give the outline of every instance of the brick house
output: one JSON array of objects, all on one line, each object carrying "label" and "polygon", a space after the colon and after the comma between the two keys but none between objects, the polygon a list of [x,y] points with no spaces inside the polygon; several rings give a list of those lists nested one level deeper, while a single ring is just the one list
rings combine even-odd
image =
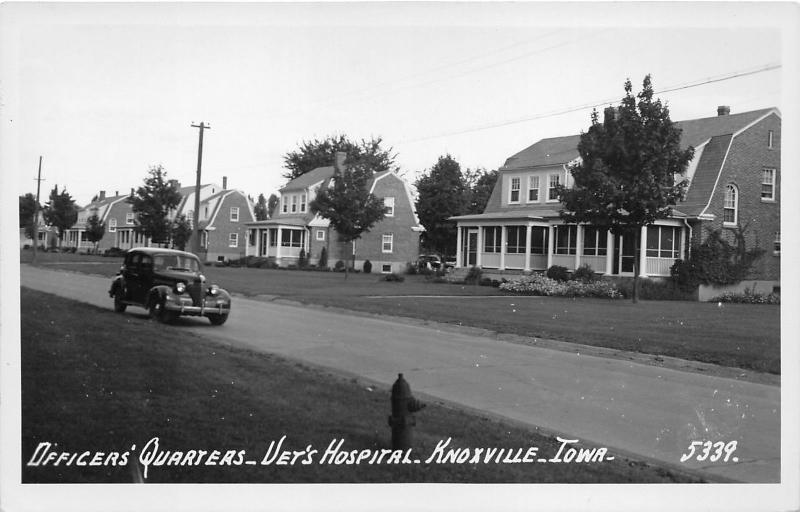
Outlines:
[{"label": "brick house", "polygon": [[[729,107],[719,107],[717,116],[677,122],[682,131],[681,148],[695,147],[695,155],[685,174],[690,183],[684,199],[675,206],[671,216],[642,228],[640,253],[641,275],[645,277],[665,277],[676,260],[686,258],[692,245],[706,239],[709,229],[720,229],[731,243],[736,229],[744,228],[748,247],[767,249],[753,266],[748,281],[739,285],[769,292],[780,283],[780,166],[781,116],[775,107],[731,115]],[[588,225],[569,225],[562,222],[558,213],[561,206],[553,188],[559,182],[569,187],[571,181],[570,166],[579,156],[577,149],[580,135],[573,135],[542,140],[508,158],[499,171],[498,180],[483,214],[452,217],[457,224],[457,267],[478,265],[486,269],[521,271],[544,270],[555,264],[572,270],[585,263],[604,275],[632,276],[635,249],[633,237],[612,236],[610,232]]]},{"label": "brick house", "polygon": [[[330,186],[335,173],[344,167],[344,153],[337,153],[334,165],[317,168],[290,181],[280,191],[280,202],[272,219],[248,223],[250,231],[247,255],[271,258],[279,265],[297,264],[302,250],[307,256],[310,264],[318,264],[323,247],[328,252],[328,266],[334,266],[338,259],[350,264],[354,248],[353,244],[340,242],[336,233],[327,220],[311,213],[309,207],[319,190]],[[367,185],[371,194],[384,200],[387,211],[386,216],[354,242],[356,253],[355,268],[362,269],[365,260],[370,260],[376,272],[400,272],[405,270],[407,264],[416,260],[419,255],[419,236],[423,229],[415,213],[412,195],[407,183],[394,172],[387,171],[374,175]]]},{"label": "brick house", "polygon": [[[201,253],[199,257],[205,261],[223,261],[242,258],[246,255],[248,229],[247,224],[255,221],[254,206],[252,200],[241,191],[227,189],[227,179],[223,177],[223,189],[201,200],[200,205],[199,227],[202,231],[201,240]],[[194,211],[189,210],[187,216],[191,220]],[[191,238],[186,248],[191,247]]]}]

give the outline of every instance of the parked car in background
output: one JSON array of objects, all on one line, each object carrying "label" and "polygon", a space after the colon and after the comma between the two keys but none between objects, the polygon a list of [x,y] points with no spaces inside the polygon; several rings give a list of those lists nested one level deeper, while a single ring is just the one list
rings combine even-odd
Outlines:
[{"label": "parked car in background", "polygon": [[128,251],[118,274],[113,278],[109,294],[114,300],[114,310],[123,313],[129,305],[146,308],[151,317],[167,324],[182,315],[207,317],[213,325],[223,325],[227,319],[231,309],[231,298],[228,292],[214,284],[209,284],[201,273],[201,262],[194,254],[175,250],[155,248],[133,248]]},{"label": "parked car in background", "polygon": [[417,261],[417,268],[419,271],[428,270],[437,270],[441,267],[442,263],[440,257],[437,255],[420,255]]}]

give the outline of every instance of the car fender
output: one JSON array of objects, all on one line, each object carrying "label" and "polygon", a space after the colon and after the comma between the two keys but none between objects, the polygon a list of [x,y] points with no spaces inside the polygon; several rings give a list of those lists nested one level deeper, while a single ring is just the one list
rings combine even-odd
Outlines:
[{"label": "car fender", "polygon": [[113,277],[109,293],[109,295],[113,297],[118,289],[124,289],[124,282],[122,274],[118,274]]},{"label": "car fender", "polygon": [[221,288],[218,288],[216,297],[218,298],[222,298],[226,299],[229,303],[233,301],[232,300],[230,293],[226,290]]}]

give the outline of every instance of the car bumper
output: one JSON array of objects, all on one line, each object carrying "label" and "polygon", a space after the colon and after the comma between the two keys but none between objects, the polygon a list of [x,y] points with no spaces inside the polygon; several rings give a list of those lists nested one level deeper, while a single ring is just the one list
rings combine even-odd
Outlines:
[{"label": "car bumper", "polygon": [[193,316],[222,315],[229,314],[230,310],[230,303],[224,302],[219,302],[215,300],[208,300],[201,306],[194,306],[191,301],[186,302],[184,301],[177,302],[169,301],[164,304],[164,308],[168,311],[179,313],[181,315]]}]

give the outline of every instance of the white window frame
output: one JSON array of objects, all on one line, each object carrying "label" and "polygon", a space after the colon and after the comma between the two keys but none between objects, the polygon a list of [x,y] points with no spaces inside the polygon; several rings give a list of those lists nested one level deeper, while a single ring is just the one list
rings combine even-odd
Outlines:
[{"label": "white window frame", "polygon": [[779,231],[775,233],[775,238],[773,242],[773,255],[778,256],[780,256],[781,251],[780,242],[780,231]]},{"label": "white window frame", "polygon": [[[509,204],[519,204],[520,202],[521,180],[520,176],[513,176],[509,178]],[[513,198],[516,191],[516,199]]]},{"label": "white window frame", "polygon": [[547,203],[554,203],[558,201],[557,193],[555,198],[551,198],[551,191],[554,191],[555,189],[553,181],[553,178],[555,178],[555,184],[556,186],[560,185],[560,179],[561,175],[558,173],[552,173],[548,175],[548,184],[546,200]]},{"label": "white window frame", "polygon": [[238,247],[239,243],[238,238],[239,238],[238,233],[230,233],[229,236],[229,247]]},{"label": "white window frame", "polygon": [[[776,169],[772,168],[762,168],[761,189],[761,202],[775,202],[776,180]],[[769,197],[764,197],[764,187],[766,186],[770,187]],[[769,175],[769,182],[765,179]]]},{"label": "white window frame", "polygon": [[108,228],[108,232],[116,232],[117,228],[117,219],[112,217],[109,221]]},{"label": "white window frame", "polygon": [[[530,175],[529,178],[528,193],[527,202],[532,203],[538,203],[541,197],[540,190],[540,177],[537,175]],[[531,200],[531,193],[535,192],[536,198]]]},{"label": "white window frame", "polygon": [[135,215],[135,214],[131,212],[132,213],[126,213],[126,217],[125,221],[126,225],[134,225]]},{"label": "white window frame", "polygon": [[230,217],[229,217],[231,222],[238,222],[239,220],[239,207],[230,207]]},{"label": "white window frame", "polygon": [[385,274],[391,273],[391,264],[382,264],[381,268],[381,272]]},{"label": "white window frame", "polygon": [[325,230],[323,229],[318,229],[316,230],[315,239],[318,241],[324,241],[325,239]]},{"label": "white window frame", "polygon": [[287,196],[281,196],[281,210],[284,214],[288,213],[288,205]]},{"label": "white window frame", "polygon": [[[723,226],[728,227],[738,226],[738,209],[739,191],[737,186],[732,183],[728,183],[725,188],[723,203]],[[733,210],[733,221],[725,221],[725,210]],[[733,192],[732,203],[728,193],[732,191]]]},{"label": "white window frame", "polygon": [[768,148],[773,150],[774,146],[774,131],[769,129],[768,134]]},{"label": "white window frame", "polygon": [[393,253],[393,233],[382,234],[382,245],[381,247],[382,253]]},{"label": "white window frame", "polygon": [[301,194],[300,206],[300,210],[301,214],[306,212],[307,196],[304,192],[303,194]]},{"label": "white window frame", "polygon": [[291,213],[296,213],[298,210],[298,196],[295,194],[291,196]]},{"label": "white window frame", "polygon": [[395,213],[395,197],[385,197],[384,200],[385,211],[385,216],[390,217],[394,217]]}]

